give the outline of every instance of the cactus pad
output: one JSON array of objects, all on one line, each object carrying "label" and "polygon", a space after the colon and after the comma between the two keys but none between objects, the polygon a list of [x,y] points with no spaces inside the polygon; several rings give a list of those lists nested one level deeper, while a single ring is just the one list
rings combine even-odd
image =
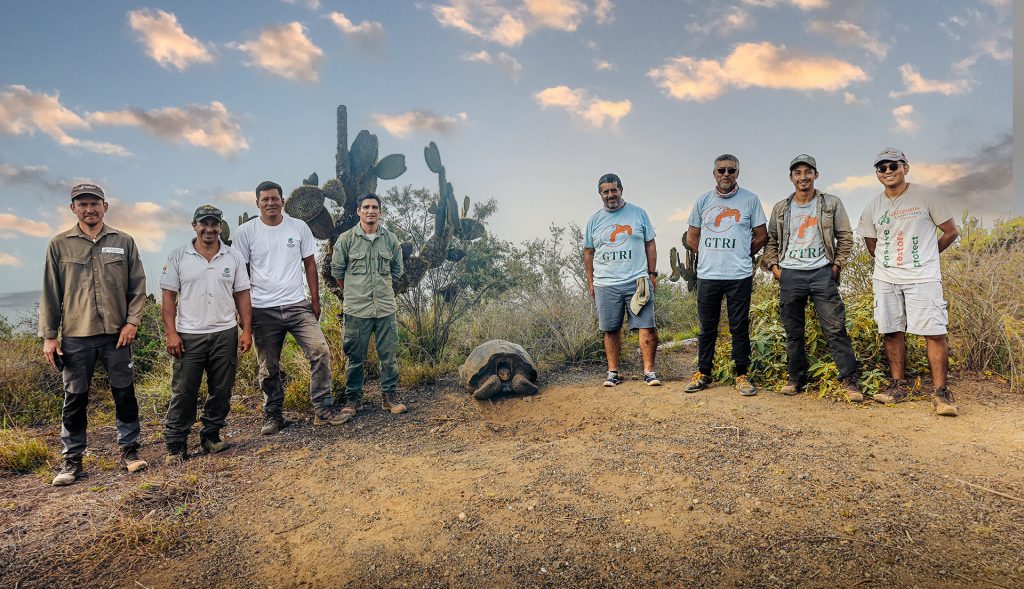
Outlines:
[{"label": "cactus pad", "polygon": [[406,171],[406,167],[404,155],[398,154],[391,154],[382,159],[374,168],[374,175],[381,180],[391,180],[396,178]]},{"label": "cactus pad", "polygon": [[304,185],[295,189],[287,200],[284,207],[286,213],[295,218],[305,221],[309,221],[313,219],[324,210],[324,194],[321,189],[315,186]]},{"label": "cactus pad", "polygon": [[318,214],[311,219],[306,221],[314,237],[321,240],[328,240],[333,238],[335,233],[335,225],[334,220],[329,211],[322,207]]},{"label": "cactus pad", "polygon": [[324,185],[323,190],[325,197],[330,199],[335,202],[338,206],[344,206],[345,198],[345,191],[342,184],[336,179],[330,179]]},{"label": "cactus pad", "polygon": [[303,184],[309,186],[319,186],[319,181],[318,176],[316,172],[313,172],[307,179],[303,180]]},{"label": "cactus pad", "polygon": [[349,156],[350,160],[350,169],[353,174],[360,175],[364,173],[371,173],[378,157],[378,141],[376,136],[365,130],[361,130],[354,141],[351,147]]},{"label": "cactus pad", "polygon": [[425,160],[429,168],[433,173],[438,174],[442,173],[444,169],[442,165],[438,147],[435,142],[432,141],[424,150]]},{"label": "cactus pad", "polygon": [[461,230],[460,239],[471,241],[486,236],[486,230],[483,224],[478,220],[470,218],[464,218],[460,220]]}]

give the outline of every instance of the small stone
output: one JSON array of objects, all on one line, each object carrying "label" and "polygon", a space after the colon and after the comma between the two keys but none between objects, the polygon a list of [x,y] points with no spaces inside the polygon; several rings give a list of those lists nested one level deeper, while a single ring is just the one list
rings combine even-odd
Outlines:
[{"label": "small stone", "polygon": [[464,512],[460,512],[458,515],[458,519],[461,521],[466,521],[467,517],[467,516]]}]

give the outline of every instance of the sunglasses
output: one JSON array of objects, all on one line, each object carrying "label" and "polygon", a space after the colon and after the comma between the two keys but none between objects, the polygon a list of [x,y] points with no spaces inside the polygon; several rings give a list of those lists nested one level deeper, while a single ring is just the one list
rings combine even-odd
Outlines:
[{"label": "sunglasses", "polygon": [[890,162],[887,164],[883,163],[875,166],[876,172],[881,173],[889,172],[893,172],[899,169],[903,164],[902,162]]},{"label": "sunglasses", "polygon": [[727,175],[725,174],[731,175],[737,173],[738,169],[734,167],[720,167],[716,169],[716,170],[719,175]]}]

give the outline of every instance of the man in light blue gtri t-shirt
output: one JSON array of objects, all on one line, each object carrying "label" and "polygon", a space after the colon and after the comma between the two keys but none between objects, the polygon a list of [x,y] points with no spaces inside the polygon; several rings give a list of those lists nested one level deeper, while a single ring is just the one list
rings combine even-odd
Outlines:
[{"label": "man in light blue gtri t-shirt", "polygon": [[618,364],[621,348],[621,331],[624,314],[628,313],[630,328],[640,332],[640,345],[646,384],[654,386],[661,384],[654,370],[657,336],[654,320],[654,307],[653,294],[657,284],[655,233],[647,213],[642,208],[623,201],[621,180],[614,174],[604,174],[597,183],[603,206],[588,219],[584,235],[584,257],[590,293],[596,300],[600,330],[604,333],[604,344],[608,365],[608,374],[603,386],[611,387],[619,383]]},{"label": "man in light blue gtri t-shirt", "polygon": [[756,395],[756,389],[747,376],[750,361],[749,312],[752,288],[753,258],[767,242],[766,219],[758,195],[738,186],[739,163],[737,156],[725,154],[716,158],[713,171],[716,187],[698,198],[692,209],[685,240],[688,248],[698,253],[697,278],[697,300],[700,329],[698,340],[698,370],[684,391],[696,392],[710,385],[722,300],[726,298],[737,391],[744,396]]}]

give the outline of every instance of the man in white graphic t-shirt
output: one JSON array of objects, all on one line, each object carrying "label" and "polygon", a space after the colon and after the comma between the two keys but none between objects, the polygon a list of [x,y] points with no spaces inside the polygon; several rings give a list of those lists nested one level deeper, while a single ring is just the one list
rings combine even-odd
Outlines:
[{"label": "man in white graphic t-shirt", "polygon": [[906,181],[910,166],[905,153],[890,146],[875,157],[875,172],[885,190],[872,200],[863,211],[858,229],[874,259],[873,286],[876,322],[880,333],[884,334],[885,348],[893,381],[887,389],[873,396],[877,402],[896,403],[906,400],[913,391],[905,375],[905,332],[922,335],[925,339],[933,386],[932,403],[938,415],[957,416],[957,409],[954,398],[946,383],[948,359],[947,328],[948,321],[947,304],[942,291],[939,255],[957,239],[959,231],[949,207],[927,188]]},{"label": "man in white graphic t-shirt", "polygon": [[[315,257],[318,246],[306,222],[284,215],[282,189],[277,183],[266,181],[257,185],[256,192],[260,217],[241,225],[235,233],[232,248],[239,252],[250,270],[253,339],[260,367],[259,380],[265,399],[264,405],[265,421],[261,431],[265,435],[275,434],[284,427],[283,410],[284,394],[280,370],[280,358],[285,336],[291,333],[310,363],[310,392],[314,409],[314,425],[339,425],[346,420],[334,405],[331,390],[330,355],[326,340],[318,322],[320,316],[319,281]],[[303,275],[309,287],[310,300],[306,299]]]}]

